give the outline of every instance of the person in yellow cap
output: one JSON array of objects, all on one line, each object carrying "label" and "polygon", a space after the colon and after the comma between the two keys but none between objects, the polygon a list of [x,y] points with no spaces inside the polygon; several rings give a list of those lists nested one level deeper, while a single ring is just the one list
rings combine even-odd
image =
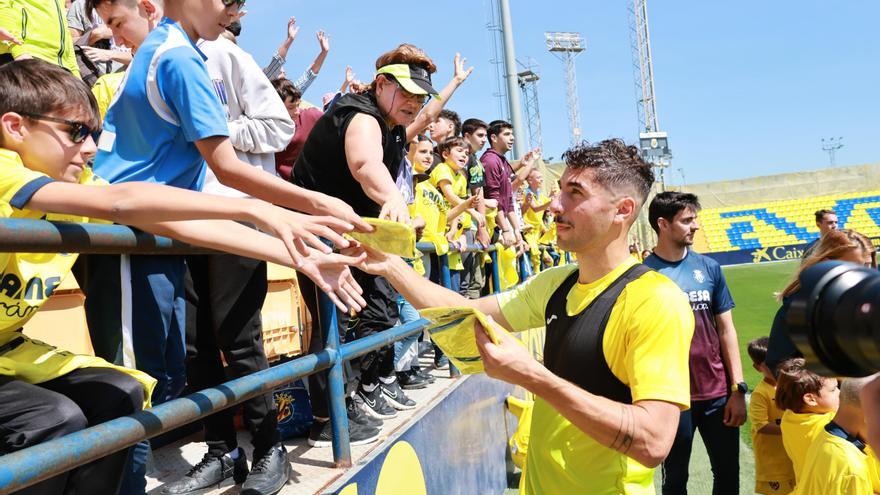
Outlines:
[{"label": "person in yellow cap", "polygon": [[[436,119],[444,104],[469,75],[472,70],[465,70],[461,59],[457,54],[454,61],[455,72],[452,79],[440,93],[433,88],[431,78],[437,67],[424,51],[411,44],[403,44],[376,59],[376,77],[364,93],[342,95],[315,124],[295,162],[291,183],[347,201],[358,215],[406,223],[410,222],[409,208],[395,180],[403,171],[404,146]],[[389,345],[362,357],[360,383],[354,399],[366,415],[382,420],[396,416],[396,409],[411,409],[415,403],[403,393],[394,371],[393,347]],[[399,318],[396,292],[384,278],[355,271],[355,276],[364,291],[367,306],[352,320],[354,333],[360,338],[393,327]],[[330,433],[326,380],[313,374],[309,379],[313,413]],[[312,285],[305,281],[299,286],[310,312],[317,315],[316,296]],[[315,331],[309,349],[317,351],[323,348],[323,332]]]},{"label": "person in yellow cap", "polygon": [[558,246],[589,262],[548,269],[510,291],[474,300],[426,281],[398,258],[369,250],[361,269],[386,277],[416,308],[441,307],[477,309],[508,330],[517,331],[546,326],[543,364],[513,337],[496,332],[501,337],[494,343],[479,326],[475,336],[487,375],[524,387],[536,396],[525,472],[520,491],[525,494],[654,494],[653,473],[669,452],[678,426],[680,411],[689,407],[690,393],[688,362],[694,319],[689,303],[675,283],[628,256],[627,236],[654,182],[654,174],[635,148],[613,138],[593,145],[583,143],[566,151],[561,193],[548,207],[556,217]]}]

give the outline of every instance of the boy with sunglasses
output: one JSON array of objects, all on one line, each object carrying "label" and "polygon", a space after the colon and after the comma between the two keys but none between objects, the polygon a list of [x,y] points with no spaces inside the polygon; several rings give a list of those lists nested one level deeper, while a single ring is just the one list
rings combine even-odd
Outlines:
[{"label": "boy with sunglasses", "polygon": [[[38,60],[24,60],[0,67],[0,213],[3,217],[88,222],[94,217],[135,225],[152,232],[213,248],[293,266],[313,275],[318,283],[351,303],[344,306],[357,309],[363,303],[355,291],[326,281],[337,281],[346,264],[356,259],[311,250],[304,257],[291,238],[317,234],[346,242],[330,229],[345,230],[352,226],[331,218],[312,218],[253,200],[222,198],[154,184],[139,183],[108,185],[96,177],[87,164],[97,151],[91,135],[98,127],[96,102],[85,84],[61,68]],[[0,253],[3,274],[0,302],[7,310],[0,314],[0,455],[15,451],[137,411],[148,404],[156,381],[145,373],[116,366],[96,357],[73,355],[23,336],[21,328],[41,307],[70,270],[77,257],[71,254]],[[129,451],[125,450],[32,486],[30,493],[118,493]],[[262,228],[289,240],[283,241],[221,218],[256,223]],[[218,220],[188,221],[199,218]]]}]

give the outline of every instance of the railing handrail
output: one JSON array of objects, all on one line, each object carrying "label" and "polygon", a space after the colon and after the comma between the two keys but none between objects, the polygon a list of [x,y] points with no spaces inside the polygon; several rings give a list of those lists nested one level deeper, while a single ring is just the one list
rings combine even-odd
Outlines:
[{"label": "railing handrail", "polygon": [[329,349],[306,355],[285,363],[179,398],[155,406],[135,414],[119,418],[25,449],[3,455],[0,464],[0,494],[9,493],[136,444],[252,398],[270,392],[277,387],[331,367],[337,362],[350,360],[392,342],[422,331],[430,323],[425,318],[380,332],[341,346],[338,351]]},{"label": "railing handrail", "polygon": [[[124,250],[126,254],[164,254],[173,255],[218,253],[218,251],[195,246],[169,238],[144,232],[134,227],[112,224],[83,223],[29,219],[8,219],[0,219],[0,252],[20,252],[43,253],[66,252],[88,254],[116,254]],[[429,242],[418,242],[415,247],[421,252],[431,254],[436,252],[435,246]],[[468,244],[466,252],[495,251],[495,245],[484,248],[477,244]]]},{"label": "railing handrail", "polygon": [[[324,350],[303,356],[286,363],[163,403],[135,414],[119,418],[0,457],[0,495],[24,488],[40,481],[113,453],[259,395],[269,392],[276,387],[323,370],[329,370],[330,418],[333,434],[333,452],[335,464],[339,467],[351,466],[351,458],[342,372],[342,363],[424,330],[429,322],[423,319],[390,328],[345,344],[339,344],[334,307],[325,294],[320,294],[320,317],[312,321],[327,321],[327,344]],[[0,252],[115,254],[208,254],[218,252],[197,247],[165,237],[149,234],[128,226],[0,218]],[[494,292],[499,290],[499,277],[496,248],[470,244],[466,250],[473,252],[487,251],[493,260],[491,278]],[[448,254],[438,256],[442,284],[449,288]],[[417,248],[424,253],[436,253],[432,243],[418,243]],[[524,269],[525,260],[521,260],[520,269]]]}]

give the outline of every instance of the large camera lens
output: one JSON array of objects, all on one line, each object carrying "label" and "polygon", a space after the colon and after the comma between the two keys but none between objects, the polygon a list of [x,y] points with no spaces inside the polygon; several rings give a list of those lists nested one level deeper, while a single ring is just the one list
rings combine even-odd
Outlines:
[{"label": "large camera lens", "polygon": [[791,340],[804,355],[808,368],[817,373],[828,376],[845,376],[856,377],[872,375],[880,369],[880,272],[854,264],[837,261],[830,261],[817,264],[803,271],[800,276],[801,289],[792,300],[787,316]]}]

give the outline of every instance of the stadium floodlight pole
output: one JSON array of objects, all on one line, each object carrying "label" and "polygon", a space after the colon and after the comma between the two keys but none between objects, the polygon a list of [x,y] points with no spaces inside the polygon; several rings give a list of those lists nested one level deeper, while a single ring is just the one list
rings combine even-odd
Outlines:
[{"label": "stadium floodlight pole", "polygon": [[843,137],[834,138],[832,137],[827,140],[823,138],[821,139],[823,151],[827,152],[829,155],[830,166],[835,168],[836,164],[836,152],[844,146],[842,142]]},{"label": "stadium floodlight pole", "polygon": [[509,0],[500,0],[501,24],[503,35],[505,77],[506,80],[511,122],[516,138],[514,142],[513,155],[514,160],[525,155],[525,132],[521,118],[521,108],[518,87],[517,71],[513,38],[513,31],[510,13]]},{"label": "stadium floodlight pole", "polygon": [[567,101],[569,124],[570,144],[575,145],[581,141],[582,133],[580,125],[580,119],[578,95],[575,58],[586,49],[586,43],[583,37],[578,32],[545,32],[546,48],[565,64],[567,92]]}]

